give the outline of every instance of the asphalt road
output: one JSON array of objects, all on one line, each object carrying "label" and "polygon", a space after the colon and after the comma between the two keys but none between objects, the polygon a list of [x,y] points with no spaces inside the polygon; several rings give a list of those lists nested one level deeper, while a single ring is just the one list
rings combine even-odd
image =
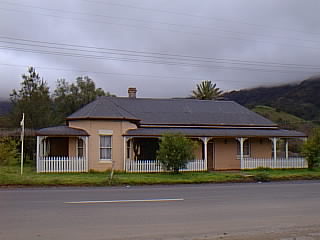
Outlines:
[{"label": "asphalt road", "polygon": [[[298,182],[292,183],[218,184],[190,185],[99,188],[49,188],[27,189],[0,189],[0,240],[19,240],[50,239],[69,240],[140,239],[205,239],[222,238],[226,236],[236,236],[236,234],[257,232],[266,234],[287,229],[293,230],[302,227],[311,227],[320,232],[320,182]],[[93,201],[134,200],[149,200],[151,199],[171,199],[172,201],[103,202],[91,203],[65,203],[68,202]]]}]

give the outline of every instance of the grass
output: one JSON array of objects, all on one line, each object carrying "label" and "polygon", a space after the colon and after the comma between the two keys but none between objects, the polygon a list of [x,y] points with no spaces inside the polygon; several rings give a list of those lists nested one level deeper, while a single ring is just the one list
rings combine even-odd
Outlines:
[{"label": "grass", "polygon": [[37,174],[31,167],[25,167],[23,176],[20,175],[20,169],[17,167],[0,167],[0,186],[97,186],[120,185],[132,185],[155,184],[176,184],[199,183],[214,183],[237,182],[273,181],[312,179],[320,179],[320,169],[311,170],[305,169],[279,170],[262,169],[233,172],[203,172],[174,174],[168,173],[130,173],[116,172],[111,184],[109,180],[109,172],[97,173],[80,173],[46,174]]}]

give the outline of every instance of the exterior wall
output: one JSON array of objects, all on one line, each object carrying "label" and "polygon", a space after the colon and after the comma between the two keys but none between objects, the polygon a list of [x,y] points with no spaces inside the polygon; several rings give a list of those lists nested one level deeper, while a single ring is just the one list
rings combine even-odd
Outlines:
[{"label": "exterior wall", "polygon": [[215,170],[225,170],[240,169],[240,160],[237,156],[237,140],[235,139],[229,138],[227,139],[214,139],[214,161],[213,166]]},{"label": "exterior wall", "polygon": [[77,145],[77,138],[75,137],[70,137],[69,140],[69,155],[70,157],[74,157],[77,156],[77,149],[76,151]]},{"label": "exterior wall", "polygon": [[197,140],[193,139],[196,145],[195,149],[194,154],[195,159],[200,160],[198,159],[203,159],[203,147],[204,147],[201,140]]},{"label": "exterior wall", "polygon": [[267,138],[252,138],[251,140],[250,138],[251,148],[251,154],[250,156],[254,158],[270,158],[272,155],[272,142]]},{"label": "exterior wall", "polygon": [[[115,170],[124,170],[124,159],[125,155],[124,142],[124,138],[122,135],[129,129],[137,129],[136,125],[126,121],[114,120],[74,120],[69,122],[69,126],[72,127],[86,130],[90,136],[89,135],[88,146],[89,170],[90,169],[98,171],[104,171],[112,168],[112,162],[113,161]],[[112,160],[104,160],[100,160],[100,139],[99,130],[107,130],[112,131]]]}]

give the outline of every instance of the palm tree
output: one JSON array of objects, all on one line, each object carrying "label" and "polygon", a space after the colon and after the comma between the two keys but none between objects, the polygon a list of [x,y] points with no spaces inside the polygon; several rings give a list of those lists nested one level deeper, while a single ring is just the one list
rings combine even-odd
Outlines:
[{"label": "palm tree", "polygon": [[209,80],[204,80],[206,81],[202,81],[199,85],[198,83],[197,86],[196,90],[193,90],[192,93],[192,97],[197,99],[204,100],[214,100],[218,98],[222,95],[222,90],[216,87],[216,84],[214,84]]}]

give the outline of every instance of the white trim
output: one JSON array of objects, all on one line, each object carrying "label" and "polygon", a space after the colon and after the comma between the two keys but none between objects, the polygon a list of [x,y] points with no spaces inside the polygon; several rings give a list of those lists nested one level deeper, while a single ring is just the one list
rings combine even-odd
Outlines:
[{"label": "white trim", "polygon": [[37,170],[38,173],[39,171],[39,167],[40,153],[40,136],[37,136],[37,145],[36,152],[37,150],[36,156]]},{"label": "white trim", "polygon": [[[108,161],[112,162],[113,156],[113,137],[112,135],[100,134],[99,137],[99,147],[98,145],[99,153],[99,162],[108,162]],[[111,138],[110,141],[111,146],[109,147],[104,147],[104,149],[111,149],[111,158],[109,159],[101,159],[101,137],[103,137],[104,136],[109,136]]]},{"label": "white trim", "polygon": [[124,147],[123,154],[124,154],[123,157],[123,165],[124,163],[123,168],[126,172],[126,165],[127,151],[127,137],[124,136],[123,139],[124,142],[123,147]]},{"label": "white trim", "polygon": [[86,153],[85,151],[86,161],[86,169],[88,172],[89,168],[89,144],[88,146],[89,142],[89,138],[87,135],[85,138],[85,143],[86,147],[85,149]]},{"label": "white trim", "polygon": [[271,137],[273,138],[268,138],[272,141],[273,145],[273,159],[276,160],[277,158],[277,144],[278,138],[276,137]]},{"label": "white trim", "polygon": [[98,130],[98,134],[101,135],[113,135],[113,130]]},{"label": "white trim", "polygon": [[243,146],[245,140],[246,142],[247,138],[239,137],[241,138],[236,138],[236,141],[237,139],[240,143],[240,166],[242,170],[244,164],[244,160],[243,149],[244,151]]},{"label": "white trim", "polygon": [[204,145],[204,165],[206,169],[208,169],[207,166],[208,157],[207,159],[208,156],[206,155],[208,155],[207,144],[209,140],[208,141],[208,137],[204,137],[200,139],[203,141]]},{"label": "white trim", "polygon": [[289,143],[287,137],[285,140],[285,149],[286,159],[289,159]]},{"label": "white trim", "polygon": [[106,160],[99,160],[99,163],[106,164],[104,163],[112,164],[112,160],[110,159]]}]

